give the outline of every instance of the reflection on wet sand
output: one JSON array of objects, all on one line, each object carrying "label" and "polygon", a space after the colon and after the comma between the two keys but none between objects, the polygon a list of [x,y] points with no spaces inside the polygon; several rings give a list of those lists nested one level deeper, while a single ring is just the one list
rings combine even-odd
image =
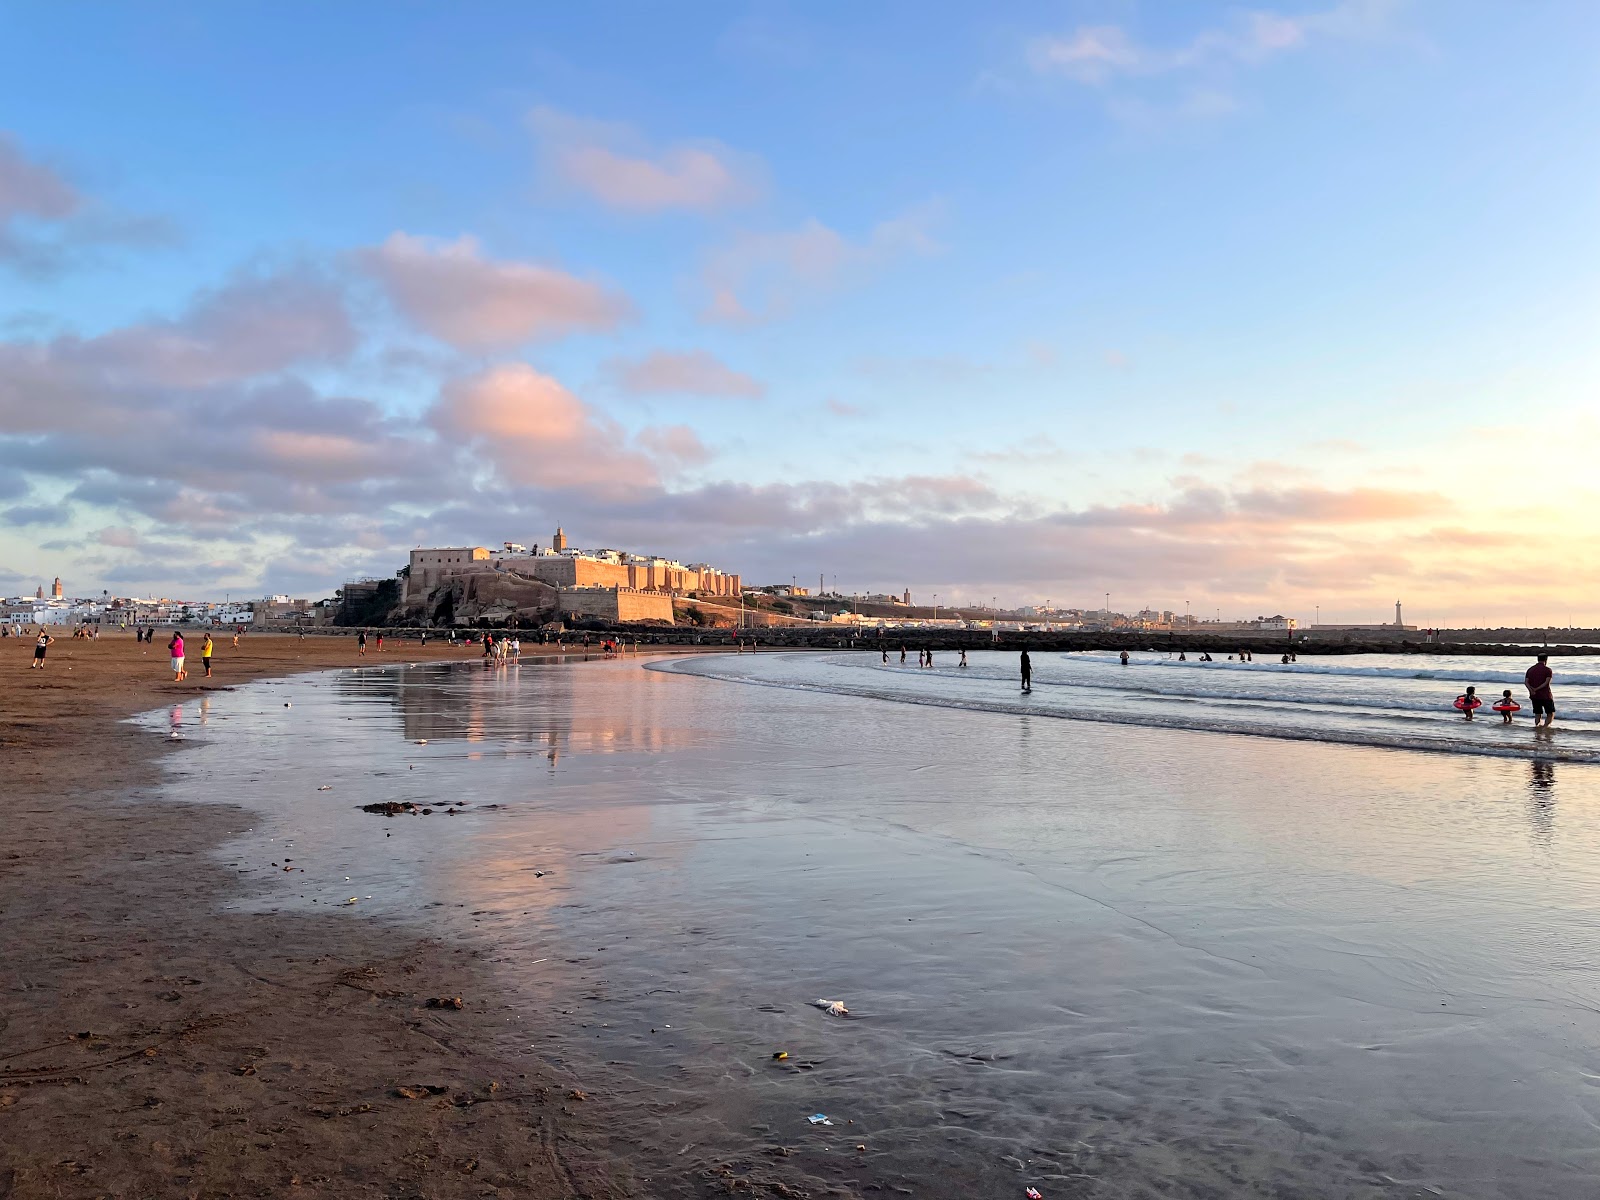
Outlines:
[{"label": "reflection on wet sand", "polygon": [[[550,656],[488,666],[472,663],[441,667],[359,670],[337,676],[338,693],[356,700],[386,700],[401,719],[401,734],[409,741],[456,741],[536,744],[553,764],[562,753],[615,751],[654,752],[687,748],[695,743],[694,731],[673,722],[668,714],[652,703],[648,688],[617,688],[612,707],[580,704],[572,664]],[[631,681],[638,675],[635,664],[593,663],[583,668],[599,676],[625,668]]]},{"label": "reflection on wet sand", "polygon": [[1548,761],[1534,760],[1529,765],[1527,811],[1532,841],[1542,849],[1547,850],[1553,848],[1555,833],[1556,799],[1555,783],[1556,775],[1556,764]]}]

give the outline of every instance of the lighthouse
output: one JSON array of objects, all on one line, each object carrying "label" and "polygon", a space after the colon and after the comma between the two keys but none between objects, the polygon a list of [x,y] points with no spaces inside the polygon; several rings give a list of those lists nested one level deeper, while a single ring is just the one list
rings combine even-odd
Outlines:
[{"label": "lighthouse", "polygon": [[1403,628],[1402,609],[1401,603],[1398,599],[1395,603],[1395,626],[1398,628]]}]

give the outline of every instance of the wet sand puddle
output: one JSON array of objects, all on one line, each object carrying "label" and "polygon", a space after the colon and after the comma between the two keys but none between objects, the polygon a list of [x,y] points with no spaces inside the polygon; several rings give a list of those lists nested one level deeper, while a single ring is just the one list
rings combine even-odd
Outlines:
[{"label": "wet sand puddle", "polygon": [[[1578,1196],[1596,1192],[1594,1134],[1600,1061],[1597,768],[1559,761],[1443,754],[1071,721],[648,671],[626,662],[489,668],[390,667],[248,687],[178,722],[197,745],[173,759],[173,795],[241,802],[255,816],[226,852],[251,884],[244,904],[418,923],[489,949],[507,980],[506,1045],[564,1065],[587,1094],[617,1113],[616,1144],[647,1163],[653,1195],[699,1195],[741,1178],[774,1190],[1064,1196]],[[373,817],[358,807],[389,800],[433,808],[431,816]],[[843,1000],[847,1018],[814,1008],[816,999]],[[747,670],[794,671],[787,655]]]}]

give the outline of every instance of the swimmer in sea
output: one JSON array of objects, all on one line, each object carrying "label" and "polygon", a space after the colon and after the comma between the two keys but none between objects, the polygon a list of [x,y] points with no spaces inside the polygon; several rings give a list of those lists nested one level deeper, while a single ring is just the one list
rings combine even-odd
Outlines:
[{"label": "swimmer in sea", "polygon": [[1504,689],[1500,703],[1496,707],[1501,708],[1502,723],[1506,725],[1512,725],[1513,711],[1516,706],[1511,689]]},{"label": "swimmer in sea", "polygon": [[1464,695],[1458,697],[1457,702],[1464,713],[1465,720],[1471,721],[1475,710],[1482,702],[1476,695],[1475,686],[1469,686]]},{"label": "swimmer in sea", "polygon": [[1021,688],[1022,692],[1031,692],[1031,659],[1025,648],[1020,655]]},{"label": "swimmer in sea", "polygon": [[1129,653],[1125,650],[1120,653],[1120,659],[1121,665],[1126,666],[1129,664]]}]

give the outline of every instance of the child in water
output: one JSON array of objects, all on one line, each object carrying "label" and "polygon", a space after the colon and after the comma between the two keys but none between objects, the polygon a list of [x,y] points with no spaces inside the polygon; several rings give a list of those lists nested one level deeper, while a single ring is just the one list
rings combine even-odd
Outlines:
[{"label": "child in water", "polygon": [[1513,713],[1517,706],[1510,689],[1505,689],[1500,702],[1496,707],[1500,709],[1504,725],[1512,724]]},{"label": "child in water", "polygon": [[1457,698],[1457,705],[1463,710],[1466,721],[1471,721],[1476,708],[1480,706],[1481,701],[1476,695],[1475,686],[1469,686],[1464,695]]}]

